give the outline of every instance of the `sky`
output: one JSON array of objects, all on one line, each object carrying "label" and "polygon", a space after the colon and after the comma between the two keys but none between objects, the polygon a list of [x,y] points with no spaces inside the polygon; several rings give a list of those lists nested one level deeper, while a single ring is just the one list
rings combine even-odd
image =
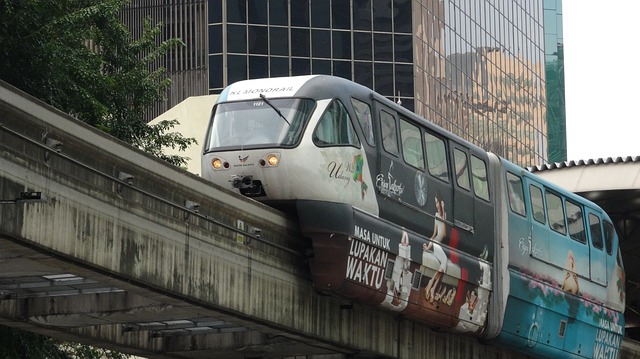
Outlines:
[{"label": "sky", "polygon": [[613,157],[640,156],[640,48],[640,0],[562,0],[565,61],[565,79],[567,138],[567,160],[574,160]]}]

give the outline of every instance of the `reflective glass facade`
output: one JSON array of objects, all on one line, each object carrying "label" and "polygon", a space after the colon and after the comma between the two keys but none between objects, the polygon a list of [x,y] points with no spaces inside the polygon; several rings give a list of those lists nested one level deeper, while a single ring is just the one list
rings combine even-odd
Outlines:
[{"label": "reflective glass facade", "polygon": [[548,163],[567,161],[566,119],[563,47],[564,47],[562,23],[562,11],[561,0],[544,0],[544,7],[545,60],[546,66],[547,102],[548,144]]},{"label": "reflective glass facade", "polygon": [[[519,2],[506,0],[209,0],[209,93],[218,93],[227,85],[241,79],[310,74],[330,74],[347,78],[369,87],[443,127],[486,149],[524,166],[542,164],[548,157],[548,139],[545,69],[545,25],[549,0],[531,0]],[[559,8],[560,0],[552,0],[555,6]]]}]

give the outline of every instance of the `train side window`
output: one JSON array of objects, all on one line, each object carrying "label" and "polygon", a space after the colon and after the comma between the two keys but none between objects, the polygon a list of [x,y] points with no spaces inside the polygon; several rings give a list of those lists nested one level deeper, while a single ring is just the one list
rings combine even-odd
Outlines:
[{"label": "train side window", "polygon": [[374,138],[372,122],[371,117],[371,110],[370,105],[366,103],[351,97],[351,102],[355,112],[356,117],[360,125],[365,136],[365,139],[368,144],[375,147],[375,142]]},{"label": "train side window", "polygon": [[431,175],[445,182],[449,182],[447,162],[447,154],[444,141],[443,140],[428,133],[425,133],[425,144],[428,170]]},{"label": "train side window", "polygon": [[471,171],[473,182],[473,187],[475,195],[480,198],[486,201],[490,201],[489,191],[487,171],[486,163],[481,159],[471,154]]},{"label": "train side window", "polygon": [[570,201],[566,201],[566,210],[569,233],[570,237],[580,242],[585,243],[586,241],[585,228],[584,223],[583,212],[580,206]]},{"label": "train side window", "polygon": [[424,157],[421,137],[421,133],[418,127],[413,125],[401,118],[400,123],[400,131],[402,143],[402,151],[405,162],[410,165],[424,170]]},{"label": "train side window", "polygon": [[543,200],[542,191],[539,187],[530,184],[530,196],[533,214],[533,218],[538,222],[544,224],[546,223],[546,219]]},{"label": "train side window", "polygon": [[467,155],[462,151],[456,148],[454,150],[454,167],[456,180],[459,186],[464,189],[470,190],[470,184],[468,167],[467,162]]},{"label": "train side window", "polygon": [[610,255],[612,254],[612,250],[613,240],[615,235],[615,231],[614,227],[611,223],[607,221],[603,221],[604,227],[604,237],[606,249],[608,254]]},{"label": "train side window", "polygon": [[526,212],[524,198],[524,192],[523,188],[522,179],[514,174],[507,171],[506,175],[508,196],[509,200],[509,204],[512,211],[522,216],[526,216]]},{"label": "train side window", "polygon": [[356,133],[351,122],[350,117],[344,105],[338,100],[334,100],[327,108],[321,118],[313,134],[313,141],[317,146],[338,145],[351,145],[357,147],[361,147]]},{"label": "train side window", "polygon": [[557,195],[546,191],[547,216],[548,214],[550,228],[559,233],[566,235],[565,214],[562,199]]},{"label": "train side window", "polygon": [[603,250],[603,236],[599,217],[589,212],[589,224],[591,240],[594,247]]},{"label": "train side window", "polygon": [[380,111],[380,117],[382,137],[383,146],[386,151],[397,156],[399,153],[397,139],[397,129],[395,119],[392,115],[385,111]]}]

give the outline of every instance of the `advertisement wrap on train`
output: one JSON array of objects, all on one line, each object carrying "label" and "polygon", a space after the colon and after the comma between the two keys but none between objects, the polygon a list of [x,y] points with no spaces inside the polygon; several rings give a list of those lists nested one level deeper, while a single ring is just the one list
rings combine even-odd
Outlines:
[{"label": "advertisement wrap on train", "polygon": [[460,333],[542,358],[617,358],[624,335],[624,315],[625,303],[624,272],[617,235],[609,216],[597,205],[544,180],[514,164],[468,142],[365,87],[342,78],[323,75],[247,80],[230,85],[221,93],[213,109],[203,147],[202,177],[226,188],[294,215],[311,247],[309,261],[314,289],[400,315],[440,330]]}]

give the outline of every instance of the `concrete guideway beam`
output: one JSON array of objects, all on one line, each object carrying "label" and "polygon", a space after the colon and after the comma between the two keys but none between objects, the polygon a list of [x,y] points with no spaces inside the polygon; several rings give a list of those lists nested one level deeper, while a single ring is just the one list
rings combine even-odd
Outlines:
[{"label": "concrete guideway beam", "polygon": [[[436,333],[425,325],[409,321],[380,310],[314,292],[303,253],[308,244],[299,234],[297,223],[276,210],[222,190],[197,177],[166,164],[54,110],[0,82],[0,199],[11,199],[24,190],[44,193],[46,202],[0,204],[0,313],[2,323],[64,338],[70,338],[143,356],[162,358],[210,357],[213,352],[222,357],[307,355],[333,353],[362,357],[421,357],[450,356],[450,350],[494,356],[502,350],[465,337]],[[212,332],[201,334],[187,334],[188,321],[201,329],[208,325]],[[113,307],[90,300],[99,296],[114,300]],[[44,137],[62,143],[62,150],[51,149]],[[198,211],[186,207],[187,200],[199,203]],[[247,329],[229,333],[221,329],[234,327]],[[103,292],[82,294],[90,287]],[[26,283],[33,280],[33,289]]]}]

